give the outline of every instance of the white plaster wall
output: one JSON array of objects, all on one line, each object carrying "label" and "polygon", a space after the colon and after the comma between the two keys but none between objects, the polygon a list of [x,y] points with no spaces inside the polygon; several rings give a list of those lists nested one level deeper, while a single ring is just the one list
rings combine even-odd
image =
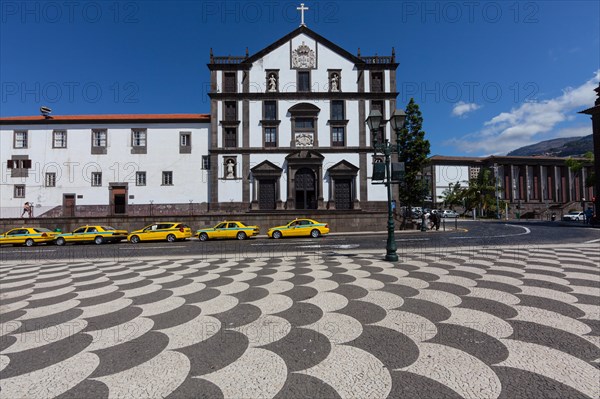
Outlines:
[{"label": "white plaster wall", "polygon": [[[214,171],[218,171],[218,202],[226,203],[233,202],[238,202],[242,201],[243,190],[242,187],[242,179],[247,177],[242,176],[243,167],[242,156],[238,154],[227,154],[218,156],[218,165],[212,166]],[[225,159],[234,156],[237,162],[235,173],[236,178],[232,179],[225,179]]]},{"label": "white plaster wall", "polygon": [[[0,130],[0,147],[2,174],[0,193],[2,208],[19,208],[26,200],[47,208],[62,205],[63,193],[71,193],[84,196],[75,200],[78,205],[101,205],[109,203],[109,182],[128,183],[128,195],[134,195],[134,199],[128,200],[128,204],[147,203],[152,200],[156,203],[168,203],[207,202],[208,179],[205,171],[201,170],[202,156],[208,154],[208,124],[161,124],[141,123],[137,124],[54,125],[50,126],[3,126]],[[28,155],[33,162],[27,178],[12,178],[6,162],[13,155]],[[107,155],[91,155],[91,129],[107,129]],[[131,128],[147,129],[147,154],[131,154]],[[28,130],[29,149],[13,149],[13,130]],[[67,149],[52,149],[52,130],[67,130]],[[192,154],[179,154],[179,132],[191,132]],[[147,186],[135,186],[135,171],[147,171]],[[26,184],[26,198],[13,198],[15,184]],[[162,186],[162,171],[173,171],[173,186]],[[56,172],[56,187],[44,187],[46,172]],[[90,177],[92,172],[102,172],[102,187],[92,187]]]},{"label": "white plaster wall", "polygon": [[354,64],[350,61],[343,58],[323,45],[316,43],[314,39],[304,34],[300,34],[255,62],[250,71],[250,92],[266,92],[266,69],[279,69],[279,92],[296,92],[296,70],[291,68],[291,51],[296,49],[303,41],[314,51],[317,59],[317,69],[311,70],[311,86],[313,92],[328,92],[328,74],[327,69],[341,69],[341,91],[353,92],[357,91],[357,72],[353,70]]}]

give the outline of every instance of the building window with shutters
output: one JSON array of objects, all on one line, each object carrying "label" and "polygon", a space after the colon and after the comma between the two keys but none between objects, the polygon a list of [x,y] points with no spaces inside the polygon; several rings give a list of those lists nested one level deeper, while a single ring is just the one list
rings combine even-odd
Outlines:
[{"label": "building window with shutters", "polygon": [[13,143],[13,147],[16,149],[24,149],[28,148],[28,132],[26,131],[16,131],[14,132]]},{"label": "building window with shutters", "polygon": [[298,71],[297,74],[297,92],[309,92],[311,91],[310,72],[311,71]]},{"label": "building window with shutters", "polygon": [[332,146],[340,147],[341,146],[345,146],[345,126],[333,126],[332,129]]},{"label": "building window with shutters", "polygon": [[162,185],[165,186],[172,186],[173,184],[173,172],[171,171],[163,171],[162,174]]},{"label": "building window with shutters", "polygon": [[147,154],[147,133],[146,129],[132,129],[131,134],[131,143],[132,147],[131,152],[133,154]]},{"label": "building window with shutters", "polygon": [[223,79],[223,92],[232,93],[238,92],[237,91],[236,72],[224,72]]},{"label": "building window with shutters", "polygon": [[202,156],[202,169],[205,170],[210,170],[211,168],[210,160],[210,156]]},{"label": "building window with shutters", "polygon": [[103,129],[92,129],[92,133],[91,154],[107,154],[107,130]]},{"label": "building window with shutters", "polygon": [[226,147],[233,148],[237,147],[237,128],[231,127],[224,129],[224,146]]},{"label": "building window with shutters", "polygon": [[103,186],[102,185],[102,172],[92,172],[91,175],[91,185],[95,187]]},{"label": "building window with shutters", "polygon": [[53,133],[53,148],[67,148],[67,132],[64,130],[54,130]]},{"label": "building window with shutters", "polygon": [[180,138],[179,153],[184,154],[190,154],[191,152],[191,133],[189,132],[180,132]]},{"label": "building window with shutters", "polygon": [[275,127],[265,127],[264,130],[264,146],[267,147],[277,147],[277,128]]},{"label": "building window with shutters", "polygon": [[28,172],[30,168],[31,170],[32,165],[32,161],[26,156],[20,155],[12,156],[13,159],[7,160],[7,169],[11,170],[11,177],[28,177]]},{"label": "building window with shutters", "polygon": [[52,172],[47,172],[45,175],[45,187],[55,187],[56,185],[56,173]]},{"label": "building window with shutters", "polygon": [[224,110],[224,120],[227,121],[236,121],[237,119],[237,102],[235,101],[225,101],[224,104],[225,109]]},{"label": "building window with shutters", "polygon": [[140,171],[136,172],[136,186],[146,186],[146,172],[144,171]]},{"label": "building window with shutters", "polygon": [[379,71],[371,71],[370,75],[371,77],[371,92],[384,92],[383,72]]},{"label": "building window with shutters", "polygon": [[26,195],[25,189],[25,185],[15,185],[14,188],[14,198],[25,198],[25,193]]}]

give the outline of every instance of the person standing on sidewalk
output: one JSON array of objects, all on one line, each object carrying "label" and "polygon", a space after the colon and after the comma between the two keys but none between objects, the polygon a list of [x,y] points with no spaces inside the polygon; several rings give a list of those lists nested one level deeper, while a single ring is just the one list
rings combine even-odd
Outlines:
[{"label": "person standing on sidewalk", "polygon": [[29,202],[25,202],[21,216],[22,219],[23,217],[23,215],[27,214],[29,218],[30,217],[31,219],[31,214],[32,210],[31,205],[30,206]]}]

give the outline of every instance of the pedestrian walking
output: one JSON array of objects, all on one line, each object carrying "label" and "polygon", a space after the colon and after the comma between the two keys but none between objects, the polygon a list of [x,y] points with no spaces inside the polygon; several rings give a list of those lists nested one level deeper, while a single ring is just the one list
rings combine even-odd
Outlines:
[{"label": "pedestrian walking", "polygon": [[31,218],[32,210],[32,208],[29,202],[25,202],[21,216],[22,219],[24,215],[27,214],[29,218]]}]

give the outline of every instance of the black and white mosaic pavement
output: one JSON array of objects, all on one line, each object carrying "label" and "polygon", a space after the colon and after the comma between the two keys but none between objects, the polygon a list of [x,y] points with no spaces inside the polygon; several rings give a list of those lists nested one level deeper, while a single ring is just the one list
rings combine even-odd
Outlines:
[{"label": "black and white mosaic pavement", "polygon": [[92,397],[145,398],[385,398],[600,398],[600,248],[590,245],[578,247],[449,251],[442,256],[404,255],[401,263],[395,265],[379,259],[380,254],[357,253],[230,260],[205,258],[157,259],[151,260],[13,264],[0,265],[0,398],[88,398]]}]

